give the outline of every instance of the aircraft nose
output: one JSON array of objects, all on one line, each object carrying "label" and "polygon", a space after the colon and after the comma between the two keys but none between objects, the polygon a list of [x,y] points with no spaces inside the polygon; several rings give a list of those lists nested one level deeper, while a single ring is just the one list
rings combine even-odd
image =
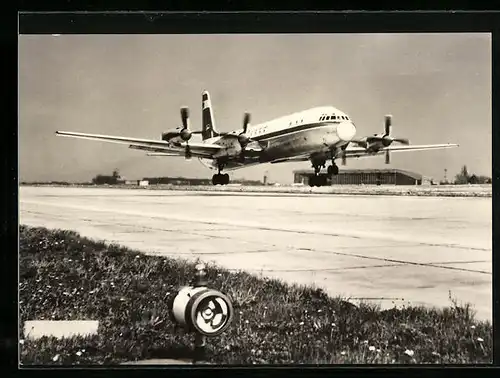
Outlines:
[{"label": "aircraft nose", "polygon": [[343,141],[350,141],[354,138],[356,131],[356,129],[352,122],[341,122],[337,127],[337,134],[339,138]]}]

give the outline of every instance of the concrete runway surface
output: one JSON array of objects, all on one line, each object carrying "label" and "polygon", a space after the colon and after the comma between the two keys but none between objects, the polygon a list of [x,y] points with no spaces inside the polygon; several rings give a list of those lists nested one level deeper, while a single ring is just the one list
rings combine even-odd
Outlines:
[{"label": "concrete runway surface", "polygon": [[75,230],[84,236],[120,244],[153,254],[211,261],[230,269],[240,269],[301,284],[314,284],[325,289],[329,294],[349,297],[354,302],[364,300],[377,302],[384,308],[406,305],[450,306],[449,293],[460,302],[471,302],[479,320],[492,320],[492,198],[364,196],[328,195],[230,193],[94,188],[20,187],[20,224]]}]

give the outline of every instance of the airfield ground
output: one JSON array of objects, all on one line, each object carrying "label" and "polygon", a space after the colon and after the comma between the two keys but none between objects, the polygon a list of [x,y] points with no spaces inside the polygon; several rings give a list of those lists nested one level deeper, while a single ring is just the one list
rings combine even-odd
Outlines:
[{"label": "airfield ground", "polygon": [[450,305],[449,295],[461,302],[471,303],[478,319],[492,321],[492,198],[342,195],[329,195],[320,192],[329,188],[316,188],[314,197],[306,193],[249,193],[237,188],[229,193],[230,186],[216,191],[139,190],[87,188],[20,187],[20,224],[75,230],[84,236],[116,243],[155,255],[212,261],[232,271],[241,270],[300,284],[315,284],[331,295],[347,297],[354,303],[365,300],[380,304],[382,308],[425,305],[441,307]]},{"label": "airfield ground", "polygon": [[[28,227],[21,225],[19,237],[20,361],[22,365],[189,364],[193,357],[192,348],[193,336],[176,328],[169,314],[168,304],[180,286],[186,284],[194,273],[194,264],[178,258],[145,255],[140,252],[84,238],[72,231]],[[338,297],[327,296],[324,291],[310,286],[287,285],[279,281],[242,272],[233,272],[208,264],[207,277],[210,287],[224,292],[231,298],[235,312],[233,321],[227,331],[217,337],[207,340],[204,363],[215,364],[362,364],[366,363],[457,364],[491,364],[493,353],[492,323],[474,319],[468,306],[459,306],[452,301],[443,310],[409,306],[401,309],[381,310],[371,304],[362,303],[357,307]],[[93,320],[98,326],[97,332],[65,338],[35,337],[28,320],[38,319],[53,329],[54,321]]]},{"label": "airfield ground", "polygon": [[[359,195],[422,196],[441,197],[492,197],[492,185],[423,185],[417,186],[413,185],[409,186],[382,185],[378,186],[372,185],[342,185],[318,187],[310,187],[307,185],[274,185],[246,186],[238,184],[231,184],[223,186],[183,185],[161,184],[145,186],[120,184],[111,186],[113,188],[126,189],[182,191],[205,192],[240,193],[266,194],[271,193],[294,194],[324,194]],[[69,187],[93,188],[99,189],[104,186],[71,184]],[[38,184],[39,187],[68,187],[68,186],[45,184]]]}]

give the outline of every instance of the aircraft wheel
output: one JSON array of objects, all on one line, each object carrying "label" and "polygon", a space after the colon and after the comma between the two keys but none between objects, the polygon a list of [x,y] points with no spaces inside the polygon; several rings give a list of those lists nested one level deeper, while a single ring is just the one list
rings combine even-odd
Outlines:
[{"label": "aircraft wheel", "polygon": [[310,176],[309,181],[309,186],[312,187],[316,185],[316,176]]},{"label": "aircraft wheel", "polygon": [[214,186],[218,184],[219,184],[219,175],[215,174],[214,174],[212,178],[212,183]]},{"label": "aircraft wheel", "polygon": [[229,175],[227,174],[223,174],[221,178],[223,179],[221,180],[223,185],[225,185],[229,184],[230,178],[229,180]]},{"label": "aircraft wheel", "polygon": [[327,172],[329,176],[335,175],[338,175],[339,171],[339,169],[337,165],[330,165],[329,167],[328,165]]}]

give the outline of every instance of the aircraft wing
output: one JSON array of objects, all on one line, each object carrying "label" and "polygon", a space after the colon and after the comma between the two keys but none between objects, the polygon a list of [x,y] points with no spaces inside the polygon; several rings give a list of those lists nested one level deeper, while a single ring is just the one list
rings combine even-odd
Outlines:
[{"label": "aircraft wing", "polygon": [[377,155],[381,155],[385,153],[385,151],[395,152],[412,151],[416,151],[431,150],[451,148],[460,146],[457,144],[431,144],[427,145],[412,145],[394,146],[390,146],[383,148],[376,152],[368,152],[362,147],[347,147],[345,151],[347,157],[354,157],[358,158],[361,157],[365,157]]},{"label": "aircraft wing", "polygon": [[176,153],[160,152],[152,152],[145,155],[150,156],[164,156],[162,157],[169,156],[175,156],[179,157],[182,156]]},{"label": "aircraft wing", "polygon": [[[154,140],[133,138],[116,136],[61,131],[56,131],[56,135],[68,137],[101,141],[129,145],[129,148],[159,153],[160,152],[173,154],[170,156],[183,156],[185,152],[186,143],[182,143],[177,145],[173,145],[168,142],[160,140]],[[192,156],[197,157],[210,157],[222,148],[222,146],[213,144],[190,142],[189,145]]]},{"label": "aircraft wing", "polygon": [[298,162],[309,161],[310,159],[310,155],[308,154],[306,155],[302,155],[293,157],[277,159],[270,162],[272,164],[282,163],[287,162]]},{"label": "aircraft wing", "polygon": [[[458,144],[431,144],[427,145],[419,145],[389,146],[381,149],[377,152],[368,152],[362,147],[347,147],[345,151],[347,158],[353,158],[366,157],[384,154],[387,150],[392,152],[405,151],[416,151],[429,150],[444,149],[449,148],[458,147]],[[309,161],[312,157],[308,154],[287,158],[278,159],[270,162],[273,164],[288,162],[298,162]]]}]

